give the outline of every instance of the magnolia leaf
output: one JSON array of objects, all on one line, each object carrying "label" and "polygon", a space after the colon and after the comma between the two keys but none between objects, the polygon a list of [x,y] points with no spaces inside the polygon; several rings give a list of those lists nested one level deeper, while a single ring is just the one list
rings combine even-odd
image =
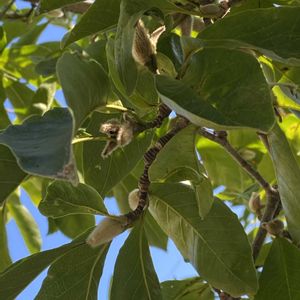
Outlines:
[{"label": "magnolia leaf", "polygon": [[38,225],[33,217],[29,211],[20,201],[18,193],[15,192],[8,198],[6,204],[10,214],[15,221],[29,251],[32,254],[40,251],[41,249],[42,240],[40,231]]},{"label": "magnolia leaf", "polygon": [[190,125],[182,130],[172,138],[158,154],[151,166],[149,170],[149,177],[151,182],[158,182],[169,181],[178,182],[186,180],[190,180],[195,192],[196,198],[198,203],[199,213],[203,219],[209,211],[213,203],[213,193],[211,184],[205,172],[204,168],[201,164],[197,156],[195,144],[197,131],[199,129],[193,125]]},{"label": "magnolia leaf", "polygon": [[158,300],[162,298],[159,282],[156,274],[154,268],[150,253],[148,244],[143,227],[140,221],[133,229],[119,253],[115,266],[110,298],[111,300],[128,299],[136,300],[145,299],[149,299]]},{"label": "magnolia leaf", "polygon": [[299,249],[286,240],[278,237],[273,243],[264,265],[263,271],[258,282],[260,287],[256,296],[255,295],[255,300],[290,299],[289,300],[300,298],[299,278],[300,274],[300,253]]},{"label": "magnolia leaf", "polygon": [[176,299],[185,300],[213,300],[214,296],[209,285],[203,281],[200,277],[194,277],[196,278],[191,278],[183,280],[175,280],[165,281],[161,283],[162,292],[164,300],[172,300]]},{"label": "magnolia leaf", "polygon": [[[277,60],[281,60],[299,65],[300,53],[294,49],[299,49],[300,45],[300,7],[271,7],[273,8],[247,10],[237,14],[234,14],[220,20],[212,26],[207,27],[201,34],[201,39],[208,42],[212,41],[220,45],[225,41],[231,48],[237,42],[243,42],[242,47],[258,50],[265,55]],[[241,26],[236,26],[236,24],[241,24]],[[231,72],[229,77],[231,79]]]},{"label": "magnolia leaf", "polygon": [[[182,81],[173,79],[160,75],[156,76],[156,86],[163,102],[173,109],[179,114],[184,116],[197,125],[220,129],[238,127],[247,127],[267,131],[271,128],[274,123],[274,115],[270,90],[259,64],[254,56],[244,52],[220,48],[210,48],[208,49],[200,50],[191,57],[185,71],[184,76]],[[225,54],[226,60],[223,59]]]},{"label": "magnolia leaf", "polygon": [[300,168],[285,136],[278,125],[275,125],[273,129],[268,136],[271,157],[274,165],[281,201],[287,220],[289,231],[295,241],[300,242],[300,213],[299,198],[300,188],[299,184],[300,180]]},{"label": "magnolia leaf", "polygon": [[0,251],[1,255],[0,262],[0,272],[1,272],[5,269],[12,263],[9,252],[8,245],[6,229],[5,227],[6,223],[6,216],[5,209],[4,207],[0,207]]},{"label": "magnolia leaf", "polygon": [[28,285],[49,265],[58,258],[74,248],[80,247],[84,243],[81,239],[80,241],[75,241],[66,245],[56,248],[31,255],[16,262],[0,274],[0,298],[3,299],[11,300],[15,299],[18,294]]},{"label": "magnolia leaf", "polygon": [[92,5],[75,26],[69,34],[67,39],[65,42],[65,46],[66,46],[80,39],[95,33],[108,30],[110,29],[118,23],[119,14],[120,6],[120,0],[96,0]]},{"label": "magnolia leaf", "polygon": [[5,145],[0,145],[0,207],[6,199],[21,183],[27,175],[23,170],[19,167],[15,158],[9,149]]},{"label": "magnolia leaf", "polygon": [[47,276],[44,280],[41,288],[35,299],[37,300],[46,299],[87,299],[96,300],[97,297],[99,281],[102,274],[104,263],[109,246],[109,244],[105,244],[93,250],[89,245],[84,244],[72,249],[53,263],[49,268]]},{"label": "magnolia leaf", "polygon": [[72,214],[95,214],[106,215],[107,211],[104,205],[102,197],[98,193],[98,192],[91,187],[87,185],[80,183],[75,187],[69,183],[61,181],[56,181],[48,186],[46,195],[39,205],[40,212],[46,216],[54,218]]},{"label": "magnolia leaf", "polygon": [[208,283],[217,288],[221,289],[235,297],[245,294],[254,295],[257,289],[257,280],[249,242],[245,233],[235,214],[222,202],[216,198],[210,211],[202,221],[198,213],[197,202],[194,191],[191,187],[181,184],[164,183],[162,184],[152,184],[150,188],[150,212],[162,228],[174,242],[184,258],[192,264],[195,268]]},{"label": "magnolia leaf", "polygon": [[42,116],[33,116],[25,120],[22,125],[12,125],[0,133],[0,142],[9,146],[16,157],[18,163],[22,169],[28,173],[47,177],[68,180],[76,184],[78,181],[76,170],[72,155],[71,142],[73,135],[73,120],[71,112],[65,108],[56,108],[47,112]]},{"label": "magnolia leaf", "polygon": [[109,92],[110,92],[110,84],[106,73],[100,64],[93,60],[89,60],[81,58],[77,54],[66,53],[57,61],[57,74],[69,107],[73,110],[75,121],[75,128],[78,129],[86,117],[97,108],[106,105]]}]

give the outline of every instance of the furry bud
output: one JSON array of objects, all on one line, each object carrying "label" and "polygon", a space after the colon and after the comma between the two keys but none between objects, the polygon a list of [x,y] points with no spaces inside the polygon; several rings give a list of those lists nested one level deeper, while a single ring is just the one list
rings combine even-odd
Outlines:
[{"label": "furry bud", "polygon": [[249,207],[252,212],[255,213],[259,212],[259,211],[265,206],[261,204],[260,197],[258,193],[254,192],[251,195],[250,199],[249,200]]},{"label": "furry bud", "polygon": [[226,14],[226,10],[223,3],[222,4],[222,5],[215,4],[211,3],[213,4],[201,5],[200,6],[200,11],[203,15],[204,17],[211,18],[218,18],[224,15],[225,12]]},{"label": "furry bud", "polygon": [[132,210],[135,210],[137,207],[139,203],[139,189],[135,189],[129,193],[128,198],[129,205]]},{"label": "furry bud", "polygon": [[143,21],[139,20],[136,25],[136,28],[134,38],[132,51],[132,55],[135,61],[140,64],[149,68],[150,71],[156,73],[157,69],[156,52],[156,45],[159,37],[165,30],[164,26],[160,27],[156,30],[150,35],[144,26]]},{"label": "furry bud", "polygon": [[116,119],[111,119],[104,123],[100,126],[100,132],[106,134],[109,138],[101,154],[102,157],[105,158],[109,156],[115,150],[120,147],[123,147],[129,144],[133,138],[134,132],[134,123],[130,120],[123,120],[122,122]]},{"label": "furry bud", "polygon": [[125,229],[125,225],[126,225],[125,221],[120,218],[113,218],[107,217],[101,221],[91,233],[88,237],[86,241],[87,244],[94,248],[103,244],[110,242],[113,238],[122,233]]},{"label": "furry bud", "polygon": [[275,219],[269,222],[266,222],[262,223],[262,227],[267,230],[268,233],[272,235],[276,236],[280,235],[283,231],[284,227],[284,223],[280,220],[279,219]]}]

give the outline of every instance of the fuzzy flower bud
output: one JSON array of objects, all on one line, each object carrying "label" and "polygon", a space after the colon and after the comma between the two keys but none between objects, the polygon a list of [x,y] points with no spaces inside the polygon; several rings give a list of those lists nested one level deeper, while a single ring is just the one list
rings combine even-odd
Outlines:
[{"label": "fuzzy flower bud", "polygon": [[266,222],[262,223],[262,227],[267,230],[268,233],[272,235],[276,236],[280,235],[283,231],[284,227],[284,223],[280,220],[279,219],[275,219],[269,222]]},{"label": "fuzzy flower bud", "polygon": [[122,233],[125,229],[125,224],[126,226],[125,220],[122,219],[124,218],[113,218],[107,217],[101,221],[91,233],[88,237],[86,241],[87,244],[94,248],[103,244],[110,242],[113,238]]},{"label": "fuzzy flower bud", "polygon": [[128,198],[129,205],[132,210],[135,210],[137,208],[139,201],[139,189],[135,189],[129,193]]}]

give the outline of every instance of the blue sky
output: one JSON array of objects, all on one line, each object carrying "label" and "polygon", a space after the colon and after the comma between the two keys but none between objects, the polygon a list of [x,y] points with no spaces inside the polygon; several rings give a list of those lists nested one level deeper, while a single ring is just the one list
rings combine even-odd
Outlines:
[{"label": "blue sky", "polygon": [[[197,275],[192,266],[184,261],[172,241],[169,240],[167,252],[151,247],[151,252],[155,268],[157,272],[160,281],[175,279],[180,279]],[[70,240],[59,232],[47,236],[47,221],[45,217],[41,215],[24,191],[21,192],[21,201],[29,210],[40,227],[43,241],[42,250],[45,250],[57,247],[69,242]],[[99,300],[103,300],[108,299],[109,286],[116,258],[120,248],[129,234],[125,232],[114,240],[111,246],[108,254],[100,283],[99,294]],[[14,261],[29,255],[25,245],[17,227],[13,220],[7,224],[8,239],[10,252],[13,260]],[[17,297],[17,300],[29,300],[34,299],[42,283],[43,279],[46,275],[45,271]],[[56,40],[61,40],[65,32],[62,28],[50,25],[44,32],[40,38],[39,42],[51,41]],[[109,200],[109,211],[117,212],[116,202]],[[60,91],[55,95],[61,103],[65,103],[62,92]],[[21,1],[16,1],[19,7],[24,7],[25,3]]]}]

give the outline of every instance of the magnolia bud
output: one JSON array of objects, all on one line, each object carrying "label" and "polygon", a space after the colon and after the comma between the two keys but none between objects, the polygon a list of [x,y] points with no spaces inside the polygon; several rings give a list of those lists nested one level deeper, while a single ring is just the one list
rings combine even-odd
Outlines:
[{"label": "magnolia bud", "polygon": [[260,211],[260,210],[265,206],[261,204],[260,197],[258,193],[254,192],[251,195],[251,196],[249,200],[249,207],[252,212],[256,213]]},{"label": "magnolia bud", "polygon": [[132,210],[135,210],[137,208],[139,201],[139,189],[135,189],[129,193],[128,198],[129,205]]},{"label": "magnolia bud", "polygon": [[109,242],[115,237],[120,234],[125,230],[125,227],[126,223],[124,219],[120,217],[118,218],[113,218],[107,217],[101,221],[91,233],[88,237],[86,241],[86,243],[93,247],[93,248]]},{"label": "magnolia bud", "polygon": [[281,234],[284,228],[284,224],[281,220],[277,219],[275,219],[269,222],[266,222],[262,223],[262,227],[267,230],[268,233],[272,235],[277,236]]},{"label": "magnolia bud", "polygon": [[206,5],[200,5],[200,11],[204,17],[210,18],[214,18],[221,17],[226,11],[226,10],[223,5],[213,4],[208,4]]},{"label": "magnolia bud", "polygon": [[120,129],[117,136],[117,141],[120,146],[124,146],[128,145],[131,141],[133,137],[134,134],[133,129],[133,124],[130,122],[127,121],[122,124],[121,125]]}]

